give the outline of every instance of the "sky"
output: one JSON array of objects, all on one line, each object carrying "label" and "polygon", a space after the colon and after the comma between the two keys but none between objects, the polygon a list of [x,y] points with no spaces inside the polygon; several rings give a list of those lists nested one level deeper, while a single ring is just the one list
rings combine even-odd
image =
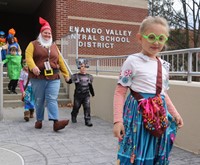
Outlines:
[{"label": "sky", "polygon": [[182,3],[181,5],[180,0],[175,0],[174,3],[173,8],[177,10],[180,10],[182,7]]},{"label": "sky", "polygon": [[[181,9],[182,9],[182,4],[181,0],[174,0],[174,3],[173,8],[177,10],[177,11]],[[188,8],[187,9],[187,14],[189,21],[191,24],[192,25],[194,24],[192,23],[193,21],[193,17],[192,10]],[[186,0],[186,3],[190,5],[190,7],[193,7],[193,0]],[[195,0],[195,3],[196,1],[199,6],[200,4],[200,0]],[[198,6],[196,4],[195,8],[196,6],[196,10]],[[197,26],[198,28],[198,25]]]}]

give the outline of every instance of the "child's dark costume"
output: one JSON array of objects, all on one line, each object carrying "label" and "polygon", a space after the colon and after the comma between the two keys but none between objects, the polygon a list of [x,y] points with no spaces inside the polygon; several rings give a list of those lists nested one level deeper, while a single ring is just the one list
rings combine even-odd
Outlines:
[{"label": "child's dark costume", "polygon": [[68,83],[71,84],[71,83],[75,83],[74,101],[73,109],[71,113],[72,117],[72,122],[74,123],[78,122],[76,120],[77,115],[82,104],[83,106],[85,123],[86,126],[92,126],[90,112],[90,93],[93,97],[94,95],[94,90],[92,84],[93,80],[93,76],[89,74],[85,74],[77,73],[71,76],[71,78]]}]

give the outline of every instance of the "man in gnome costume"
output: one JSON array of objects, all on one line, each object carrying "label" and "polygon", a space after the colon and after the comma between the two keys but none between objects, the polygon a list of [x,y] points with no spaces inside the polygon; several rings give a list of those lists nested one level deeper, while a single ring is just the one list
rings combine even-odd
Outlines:
[{"label": "man in gnome costume", "polygon": [[29,68],[29,77],[32,85],[33,93],[35,101],[36,116],[35,129],[42,129],[42,122],[44,119],[44,111],[46,105],[48,112],[48,119],[54,122],[53,126],[53,130],[56,131],[60,130],[64,128],[68,125],[69,120],[58,120],[59,116],[58,104],[57,100],[60,87],[60,78],[59,71],[63,75],[66,81],[70,80],[69,79],[69,73],[64,63],[62,56],[55,43],[52,42],[52,31],[50,26],[48,22],[39,16],[39,22],[42,26],[39,35],[37,39],[29,43],[26,49],[25,54],[26,58],[26,62]]}]

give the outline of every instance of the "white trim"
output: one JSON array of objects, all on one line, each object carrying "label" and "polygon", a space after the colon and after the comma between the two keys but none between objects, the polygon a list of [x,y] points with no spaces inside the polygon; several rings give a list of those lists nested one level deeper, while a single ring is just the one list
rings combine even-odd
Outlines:
[{"label": "white trim", "polygon": [[68,19],[74,20],[89,21],[101,22],[112,23],[119,24],[134,25],[138,25],[138,26],[142,23],[140,22],[136,22],[122,21],[115,20],[103,19],[92,18],[84,17],[72,16],[68,16]]},{"label": "white trim", "polygon": [[20,159],[22,164],[20,165],[24,165],[24,160],[22,156],[16,152],[5,148],[0,147],[0,149],[10,152],[17,155]]}]

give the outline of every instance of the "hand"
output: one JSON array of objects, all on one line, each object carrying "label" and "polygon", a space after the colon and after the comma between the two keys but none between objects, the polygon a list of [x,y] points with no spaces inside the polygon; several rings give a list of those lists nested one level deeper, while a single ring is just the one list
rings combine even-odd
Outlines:
[{"label": "hand", "polygon": [[8,48],[8,44],[7,44],[3,46],[2,45],[2,49],[7,50]]},{"label": "hand", "polygon": [[118,122],[114,124],[113,133],[115,137],[119,138],[119,140],[122,140],[124,135],[125,135],[125,133],[124,126],[122,122]]},{"label": "hand", "polygon": [[175,119],[178,126],[178,130],[179,129],[182,127],[183,127],[184,124],[183,121],[182,117],[180,115],[176,115],[178,116],[175,116]]},{"label": "hand", "polygon": [[35,73],[33,74],[37,76],[40,75],[40,71],[41,72],[37,66],[35,66],[32,70],[33,73]]},{"label": "hand", "polygon": [[67,82],[71,79],[68,77],[66,77],[65,80]]}]

